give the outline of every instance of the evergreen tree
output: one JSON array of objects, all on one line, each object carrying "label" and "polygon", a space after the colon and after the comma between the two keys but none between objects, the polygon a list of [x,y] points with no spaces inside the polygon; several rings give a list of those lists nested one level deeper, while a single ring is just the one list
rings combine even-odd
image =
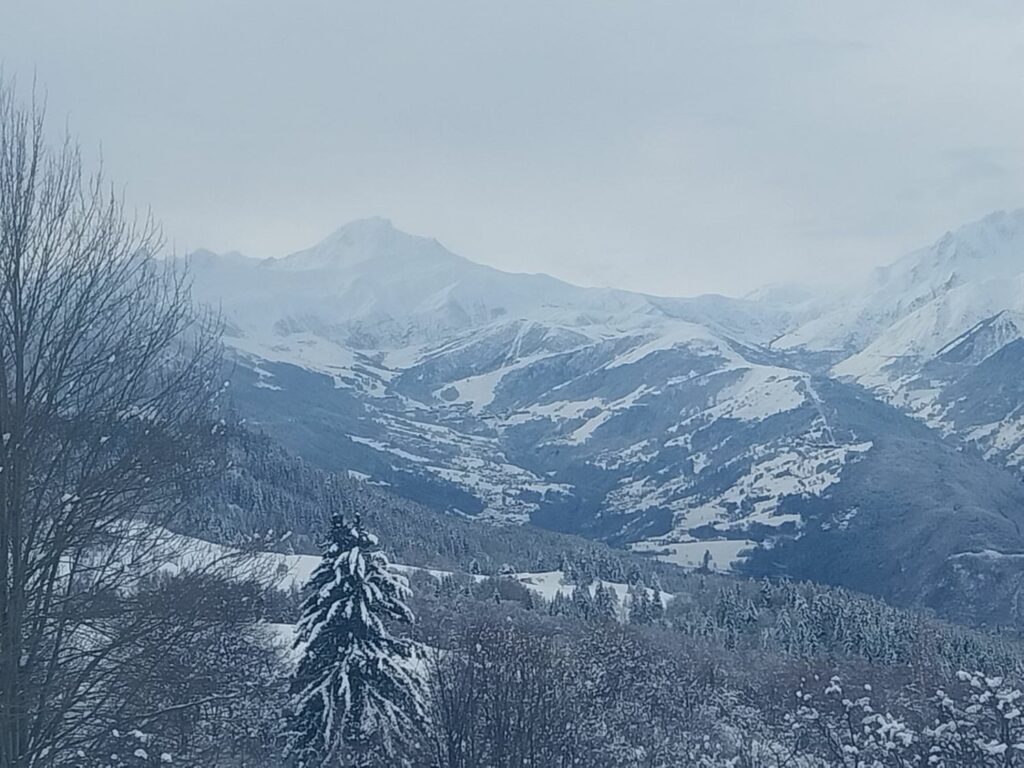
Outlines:
[{"label": "evergreen tree", "polygon": [[291,685],[292,704],[289,720],[289,758],[302,768],[329,765],[396,765],[392,750],[395,739],[423,716],[420,678],[412,671],[417,647],[410,640],[392,635],[384,622],[411,623],[414,618],[404,601],[411,595],[403,579],[389,571],[386,557],[380,552],[376,537],[364,530],[358,517],[351,525],[340,515],[335,515],[323,559],[308,583],[294,647],[304,649]]},{"label": "evergreen tree", "polygon": [[591,557],[585,552],[579,554],[574,563],[574,581],[577,585],[588,586],[593,583],[596,567]]},{"label": "evergreen tree", "polygon": [[561,616],[570,615],[571,611],[571,601],[563,592],[559,591],[553,597],[549,605],[549,614],[553,616]]},{"label": "evergreen tree", "polygon": [[657,624],[663,621],[665,614],[665,607],[662,601],[661,593],[654,590],[648,598],[647,610],[649,619],[649,623]]},{"label": "evergreen tree", "polygon": [[647,588],[642,585],[630,585],[628,592],[629,622],[634,625],[647,625],[652,623],[653,619],[652,613],[653,609],[652,602],[649,597]]},{"label": "evergreen tree", "polygon": [[589,586],[583,585],[577,585],[573,593],[572,598],[573,611],[574,615],[584,621],[589,620],[594,616],[594,605]]},{"label": "evergreen tree", "polygon": [[608,621],[613,621],[617,619],[618,615],[618,599],[616,593],[611,587],[599,584],[595,592],[594,599],[594,611],[598,619]]},{"label": "evergreen tree", "polygon": [[703,555],[701,565],[698,570],[700,572],[704,574],[710,573],[713,569],[714,560],[710,550],[706,549]]},{"label": "evergreen tree", "polygon": [[633,586],[644,583],[644,579],[643,572],[636,563],[632,563],[627,574],[627,581],[628,585]]},{"label": "evergreen tree", "polygon": [[757,624],[760,614],[760,613],[756,605],[752,599],[747,599],[745,605],[743,613],[743,621],[750,625]]},{"label": "evergreen tree", "polygon": [[563,551],[560,558],[559,570],[561,570],[563,574],[563,583],[574,583],[576,579],[576,570],[574,561],[569,555],[569,554]]},{"label": "evergreen tree", "polygon": [[526,590],[524,596],[522,603],[523,607],[527,610],[534,610],[537,606],[537,599],[532,590]]}]

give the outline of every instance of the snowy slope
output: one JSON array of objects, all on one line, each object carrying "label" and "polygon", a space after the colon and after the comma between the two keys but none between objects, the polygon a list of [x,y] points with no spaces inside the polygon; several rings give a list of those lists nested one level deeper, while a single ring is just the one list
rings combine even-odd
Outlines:
[{"label": "snowy slope", "polygon": [[964,284],[942,293],[882,331],[867,347],[836,365],[833,370],[836,376],[853,378],[867,387],[883,386],[897,380],[904,375],[917,373],[923,364],[939,355],[943,349],[981,322],[1005,313],[1018,313],[1024,309],[1024,250],[1021,250],[1021,275]]},{"label": "snowy slope", "polygon": [[[857,352],[876,341],[901,320],[935,302],[943,302],[950,292],[964,288],[968,291],[944,311],[936,309],[926,312],[914,333],[905,327],[901,341],[927,348],[930,336],[944,336],[946,342],[986,316],[965,306],[970,297],[988,303],[987,291],[997,286],[1000,280],[1018,277],[1024,270],[1024,209],[1011,212],[997,212],[945,235],[932,245],[907,255],[890,266],[876,270],[865,284],[848,289],[844,295],[836,297],[833,308],[781,337],[772,345],[780,349],[802,348],[813,351]],[[884,344],[889,352],[897,348],[899,341]]]},{"label": "snowy slope", "polygon": [[[168,573],[216,569],[223,563],[233,564],[225,569],[225,574],[258,579],[269,588],[287,591],[303,589],[322,560],[321,556],[262,552],[245,553],[195,537],[166,533],[166,547],[169,559],[163,570]],[[558,595],[570,597],[580,586],[570,582],[563,571],[555,571],[513,573],[502,577],[513,580],[543,599],[551,601]],[[405,577],[419,572],[439,581],[445,578],[459,576],[479,582],[487,580],[487,576],[391,563],[390,570]],[[614,592],[622,612],[619,619],[627,620],[630,588],[627,583],[602,580],[595,580],[586,587],[592,595],[602,586]],[[288,640],[287,646],[291,646],[291,624],[267,625],[273,633]],[[657,597],[665,608],[676,597],[671,593],[647,588],[648,598]]]}]

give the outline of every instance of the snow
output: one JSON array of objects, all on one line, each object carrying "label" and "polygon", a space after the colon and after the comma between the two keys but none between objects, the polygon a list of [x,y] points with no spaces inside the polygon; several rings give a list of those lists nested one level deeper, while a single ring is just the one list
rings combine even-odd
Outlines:
[{"label": "snow", "polygon": [[[638,511],[654,508],[670,509],[674,512],[671,532],[636,544],[636,551],[665,553],[658,556],[678,564],[688,565],[705,536],[698,543],[692,532],[710,528],[730,540],[755,526],[779,529],[785,525],[798,530],[805,524],[800,515],[780,512],[786,498],[820,496],[841,479],[843,467],[867,454],[874,445],[869,441],[844,445],[822,445],[809,441],[789,448],[769,445],[753,448],[751,465],[722,492],[710,495],[696,494],[690,489],[691,479],[682,475],[656,482],[647,477],[627,480],[609,495],[613,506]],[[734,553],[729,558],[716,560],[725,569],[740,555]],[[752,541],[739,548],[754,546]]]},{"label": "snow", "polygon": [[403,449],[392,446],[382,441],[355,435],[349,435],[349,440],[355,443],[367,446],[379,452],[388,453],[415,463],[429,463],[430,459],[426,457],[411,453]]},{"label": "snow", "polygon": [[1019,313],[1024,310],[1024,255],[1022,255],[1021,275],[1015,278],[973,283],[949,290],[910,313],[887,328],[866,348],[836,365],[832,371],[835,376],[853,378],[866,387],[883,386],[893,381],[895,375],[886,370],[890,364],[909,358],[924,361],[935,356],[952,342],[982,321],[1006,311]]},{"label": "snow", "polygon": [[[322,561],[321,555],[303,555],[262,552],[253,554],[256,564],[253,570],[257,575],[262,574],[271,586],[283,590],[302,589]],[[177,572],[184,568],[199,568],[239,552],[201,539],[172,534],[177,546],[181,548],[182,556],[176,563],[168,565],[168,569]],[[550,602],[558,593],[570,598],[578,586],[567,581],[564,572],[557,570],[541,572],[521,572],[508,576]],[[481,582],[491,577],[484,575],[473,575],[438,569],[389,562],[389,570],[406,577],[418,572],[439,580],[456,575]],[[290,649],[294,640],[296,630],[294,624],[264,623],[263,627],[272,641]],[[625,582],[596,581],[589,586],[592,593],[600,584],[614,591],[621,603],[625,602],[629,587]],[[674,598],[673,594],[661,591],[658,595],[665,606]]]},{"label": "snow", "polygon": [[738,504],[747,499],[769,497],[775,499],[798,495],[819,496],[830,486],[839,482],[841,470],[850,458],[866,453],[873,447],[871,441],[857,444],[818,448],[813,450],[791,450],[779,452],[753,464],[745,475],[720,497],[720,502]]},{"label": "snow", "polygon": [[[333,377],[336,386],[348,388],[367,407],[366,427],[348,439],[381,455],[398,472],[429,475],[454,484],[482,502],[484,520],[527,521],[541,503],[529,493],[569,496],[575,489],[520,466],[503,451],[510,429],[545,419],[548,445],[597,446],[595,461],[603,467],[637,467],[638,473],[657,456],[658,444],[618,457],[604,447],[605,427],[630,410],[645,407],[667,387],[714,385],[698,378],[726,373],[732,382],[688,422],[677,425],[679,434],[721,417],[753,423],[805,405],[810,393],[805,374],[748,361],[730,329],[745,329],[758,338],[774,336],[765,306],[724,298],[660,299],[615,290],[579,288],[545,276],[506,274],[455,255],[433,240],[401,233],[385,220],[366,220],[343,227],[319,244],[282,259],[260,261],[206,255],[194,267],[198,296],[222,304],[230,329],[228,342],[247,357],[263,390],[281,386],[270,363],[284,363]],[[629,377],[628,369],[669,350],[678,350],[681,360],[703,357],[715,373],[701,375],[685,364],[660,381],[644,382],[606,394],[597,384],[592,391],[571,386],[577,378],[560,376],[543,360],[564,353],[591,366],[585,374],[608,373],[607,379]],[[527,369],[553,376],[550,388],[513,401],[514,412],[498,413],[494,400],[510,373]],[[655,504],[656,491],[638,485],[619,494],[625,503],[639,492],[642,506]],[[715,460],[710,450],[692,457],[696,473]],[[430,384],[420,390],[406,385],[419,380]]]},{"label": "snow", "polygon": [[296,625],[285,623],[276,623],[266,622],[261,625],[267,633],[273,644],[282,648],[292,651],[296,634]]},{"label": "snow", "polygon": [[[453,340],[472,345],[475,334],[519,322],[519,342],[533,327],[554,328],[592,343],[601,339],[632,338],[633,348],[606,364],[608,369],[634,364],[659,351],[686,345],[696,353],[737,358],[730,346],[712,326],[743,327],[760,337],[766,332],[754,303],[708,296],[695,299],[659,299],[617,290],[582,288],[546,276],[505,273],[455,255],[434,240],[402,233],[382,218],[352,222],[310,248],[283,258],[260,261],[232,255],[203,254],[192,262],[196,298],[222,307],[228,326],[227,343],[251,359],[283,363],[334,376],[340,385],[355,386],[379,397],[396,376],[435,355],[454,353]],[[454,381],[460,401],[480,410],[492,401],[494,390],[505,372],[530,363],[514,342],[503,365]],[[702,325],[682,315],[700,316]],[[268,380],[262,388],[280,386]]]},{"label": "snow", "polygon": [[723,343],[721,339],[713,334],[704,326],[686,322],[679,322],[668,326],[655,335],[640,339],[640,343],[627,352],[619,356],[604,366],[607,370],[636,363],[657,352],[669,350],[682,345],[694,345],[696,349],[732,357],[736,356]]},{"label": "snow", "polygon": [[513,416],[509,421],[522,420],[523,416],[529,417],[525,420],[536,418],[547,418],[557,422],[579,418],[589,411],[605,407],[605,401],[595,397],[580,401],[560,401],[539,405],[532,405],[520,413]]},{"label": "snow", "polygon": [[[571,493],[570,486],[550,481],[508,461],[495,437],[471,434],[446,425],[381,412],[376,420],[384,432],[393,439],[391,443],[360,436],[349,436],[355,441],[396,459],[410,462],[418,470],[455,484],[475,495],[484,505],[483,519],[524,522],[538,507],[538,502],[522,493],[529,490],[541,495]],[[395,442],[405,446],[397,449]]]},{"label": "snow", "polygon": [[402,347],[386,350],[383,356],[383,364],[387,369],[396,370],[403,370],[411,368],[421,361],[426,353],[427,345],[411,345],[413,346]]},{"label": "snow", "polygon": [[929,247],[910,254],[889,267],[878,270],[866,285],[853,288],[837,307],[773,343],[777,349],[852,350],[852,354],[832,368],[833,376],[852,378],[868,388],[892,387],[908,362],[922,363],[938,354],[978,323],[1004,312],[1024,312],[1024,211],[996,213],[948,234]]},{"label": "snow", "polygon": [[[455,575],[455,572],[443,570],[427,568],[418,566],[412,566],[394,563],[390,563],[389,566],[393,571],[403,574],[407,576],[416,573],[426,574],[438,580]],[[469,578],[475,581],[482,581],[486,580],[487,576],[477,574],[477,575],[464,574]]]},{"label": "snow", "polygon": [[[406,369],[424,357],[426,347],[461,331],[511,319],[566,320],[570,325],[601,323],[620,315],[649,311],[649,297],[622,292],[576,287],[547,276],[505,273],[453,254],[435,240],[403,233],[384,220],[368,220],[349,224],[312,247],[283,258],[260,261],[209,255],[194,262],[195,289],[200,300],[221,305],[232,330],[228,342],[269,359],[275,343],[285,342],[289,356],[299,354],[304,365],[322,367],[324,363],[342,365],[347,329],[356,329],[358,337],[384,353],[380,366],[394,370]],[[295,331],[312,331],[328,343],[323,352],[339,352],[335,361],[315,352],[319,359],[298,353],[290,335]]]},{"label": "snow", "polygon": [[650,394],[657,394],[657,390],[647,386],[640,386],[622,398],[606,404],[600,412],[587,420],[584,424],[577,428],[560,442],[572,445],[580,445],[590,439],[596,430],[619,412],[633,407],[644,397]]},{"label": "snow", "polygon": [[807,400],[804,392],[808,384],[809,376],[792,370],[767,366],[748,367],[739,381],[721,391],[716,399],[716,406],[705,413],[712,418],[732,418],[744,421],[759,421],[800,407]]},{"label": "snow", "polygon": [[1017,561],[1024,560],[1024,553],[1006,553],[990,549],[983,549],[978,551],[967,551],[953,554],[949,556],[948,560],[958,560],[971,559],[986,560],[995,562],[1006,561]]},{"label": "snow", "polygon": [[519,359],[513,364],[502,367],[495,370],[451,382],[435,392],[435,397],[449,387],[454,387],[458,391],[458,396],[453,402],[461,404],[469,404],[473,413],[479,413],[494,401],[496,389],[506,375],[515,370],[526,367],[547,356],[542,354],[525,356]]},{"label": "snow", "polygon": [[[544,572],[525,572],[515,574],[511,577],[549,602],[560,594],[566,597],[571,597],[579,586],[567,581],[564,572],[556,570]],[[612,590],[615,594],[620,604],[626,604],[630,586],[624,583],[596,580],[587,587],[593,596],[599,585]],[[665,608],[676,596],[660,590],[657,595]],[[654,596],[654,591],[648,588],[648,596]]]},{"label": "snow", "polygon": [[274,391],[283,391],[282,387],[276,384],[271,381],[274,377],[272,373],[257,365],[253,369],[258,376],[258,380],[255,385],[257,388],[266,389]]},{"label": "snow", "polygon": [[494,371],[460,380],[445,386],[445,390],[450,386],[456,389],[458,396],[453,402],[463,404],[469,404],[474,413],[478,413],[493,401],[495,396],[495,389],[507,373],[509,369],[501,368]]},{"label": "snow", "polygon": [[649,541],[635,544],[631,547],[634,551],[654,555],[660,560],[688,568],[697,568],[702,566],[705,552],[710,552],[712,560],[709,564],[712,570],[723,571],[730,571],[743,561],[745,552],[757,546],[757,542],[744,539],[731,540],[720,539],[669,543],[660,543],[656,541]]},{"label": "snow", "polygon": [[1005,462],[1013,467],[1024,463],[1024,413],[998,423],[989,425],[991,429],[984,442],[987,446],[986,457],[990,459],[1005,453]]},{"label": "snow", "polygon": [[657,442],[653,439],[646,439],[633,444],[623,450],[610,452],[601,454],[593,460],[594,465],[606,470],[613,470],[629,466],[636,466],[640,467],[656,458],[658,454]]},{"label": "snow", "polygon": [[[979,363],[1007,344],[1024,336],[1024,313],[1017,311],[1007,310],[976,325],[937,351],[935,356],[941,356],[950,353],[958,346],[964,343],[971,343],[972,347],[970,359],[975,363]],[[979,350],[975,337],[984,333],[986,337]]]},{"label": "snow", "polygon": [[[772,343],[777,349],[838,350],[862,350],[908,316],[925,308],[924,314],[901,328],[870,357],[843,369],[848,375],[863,376],[884,363],[884,356],[899,348],[894,346],[899,336],[908,348],[935,349],[938,337],[944,336],[938,345],[950,341],[974,323],[1007,307],[1006,300],[1013,297],[1005,286],[1018,280],[1024,272],[1024,209],[1010,212],[997,212],[945,235],[932,245],[909,254],[890,266],[877,270],[865,284],[852,287],[834,300],[834,308]],[[926,307],[933,302],[943,303],[947,294],[958,291],[964,292],[943,309]]]},{"label": "snow", "polygon": [[887,402],[907,412],[944,435],[958,435],[977,445],[987,458],[1014,468],[1024,466],[1024,437],[1018,415],[1011,413],[998,422],[964,426],[961,415],[976,401],[982,412],[991,413],[986,391],[968,394],[966,410],[944,404],[943,393],[961,374],[1024,335],[1024,210],[994,213],[946,235],[928,247],[915,251],[892,265],[878,270],[867,283],[849,289],[833,310],[811,320],[772,344],[776,349],[840,350],[848,354],[831,368],[832,376],[854,381]]}]

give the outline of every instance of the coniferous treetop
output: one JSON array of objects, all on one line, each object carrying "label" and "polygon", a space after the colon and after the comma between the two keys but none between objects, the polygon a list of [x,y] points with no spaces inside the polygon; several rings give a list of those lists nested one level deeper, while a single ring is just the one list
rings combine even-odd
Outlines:
[{"label": "coniferous treetop", "polygon": [[379,757],[388,753],[391,740],[422,716],[421,681],[415,666],[419,647],[409,639],[392,634],[389,623],[411,623],[415,618],[405,602],[411,594],[403,576],[391,572],[375,537],[363,528],[358,517],[351,524],[340,515],[334,515],[323,559],[310,578],[294,645],[303,652],[293,683],[292,752],[302,766],[322,765],[335,757],[373,752]]}]

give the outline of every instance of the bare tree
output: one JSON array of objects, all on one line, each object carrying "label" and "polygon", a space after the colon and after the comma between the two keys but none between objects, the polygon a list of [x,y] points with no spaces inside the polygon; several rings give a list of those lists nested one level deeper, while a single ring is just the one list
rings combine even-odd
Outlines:
[{"label": "bare tree", "polygon": [[150,219],[135,223],[99,177],[85,176],[77,147],[70,139],[53,149],[45,140],[43,109],[19,107],[12,87],[0,81],[0,533],[0,766],[22,768],[74,763],[76,753],[99,745],[106,713],[115,713],[134,692],[117,681],[159,629],[166,642],[174,642],[173,617],[135,609],[143,602],[132,596],[161,566],[172,543],[165,530],[190,486],[215,469],[220,434],[211,416],[221,377],[219,322],[193,309],[187,277],[170,262],[156,259],[160,235]]},{"label": "bare tree", "polygon": [[[174,625],[165,623],[139,646],[140,662],[120,675],[120,684],[140,694],[123,697],[124,705],[116,719],[105,722],[106,732],[128,734],[139,732],[146,734],[145,750],[152,764],[161,765],[161,755],[168,754],[179,768],[219,765],[248,766],[279,765],[278,743],[280,715],[287,703],[288,672],[283,639],[255,620],[262,615],[266,591],[262,584],[213,573],[189,571],[178,575],[161,577],[153,587],[139,592],[143,604],[138,608],[156,615],[174,615]],[[108,768],[111,749],[85,751],[76,765],[82,768]],[[169,643],[166,632],[174,632]]]},{"label": "bare tree", "polygon": [[598,763],[582,758],[583,702],[574,696],[576,672],[567,647],[556,639],[505,623],[483,623],[457,637],[455,648],[436,655],[429,666],[428,685],[430,720],[426,733],[433,764],[445,768],[472,768],[481,764],[501,768],[558,767]]}]

